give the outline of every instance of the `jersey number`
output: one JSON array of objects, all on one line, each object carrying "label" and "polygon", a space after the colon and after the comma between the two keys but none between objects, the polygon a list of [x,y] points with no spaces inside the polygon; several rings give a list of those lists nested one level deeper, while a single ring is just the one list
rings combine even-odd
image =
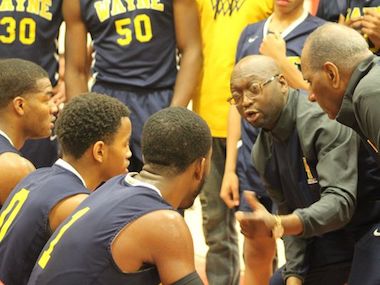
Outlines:
[{"label": "jersey number", "polygon": [[[135,36],[138,41],[142,43],[149,42],[152,38],[152,28],[150,19],[148,15],[144,14],[141,14],[136,16],[133,20],[133,25],[135,33]],[[117,43],[122,46],[125,46],[130,44],[132,40],[132,31],[131,27],[132,21],[130,18],[120,19],[115,21],[116,32],[122,37],[117,38]]]},{"label": "jersey number", "polygon": [[[25,189],[22,189],[14,195],[9,204],[0,215],[0,242],[2,241],[8,230],[13,221],[21,209],[27,198],[29,194],[29,191]],[[8,216],[7,220],[5,218]]]},{"label": "jersey number", "polygon": [[74,214],[71,218],[66,224],[62,226],[56,236],[50,243],[48,249],[44,251],[41,257],[38,262],[39,266],[43,269],[45,268],[49,260],[54,249],[54,248],[67,230],[80,218],[85,214],[87,213],[90,208],[86,207]]},{"label": "jersey number", "polygon": [[[36,38],[36,22],[31,18],[23,18],[19,23],[18,27],[19,31],[19,40],[22,44],[26,45],[30,45],[34,43]],[[13,43],[16,39],[16,30],[17,24],[15,19],[11,17],[4,17],[0,19],[0,25],[4,25],[6,34],[4,35],[0,35],[0,43],[9,44]]]}]

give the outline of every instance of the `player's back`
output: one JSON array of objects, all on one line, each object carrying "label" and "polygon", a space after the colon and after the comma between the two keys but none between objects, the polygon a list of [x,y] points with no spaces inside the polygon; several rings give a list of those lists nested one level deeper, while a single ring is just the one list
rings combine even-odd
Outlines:
[{"label": "player's back", "polygon": [[167,209],[173,209],[162,198],[159,193],[145,184],[139,184],[132,186],[124,181],[129,178],[122,175],[111,179],[103,185],[81,204],[72,216],[67,219],[56,231],[44,248],[35,266],[28,284],[53,284],[57,285],[62,284],[111,284],[115,285],[122,284],[142,284],[151,285],[160,283],[156,267],[151,264],[133,273],[122,273],[114,261],[111,252],[111,245],[113,240],[124,227],[143,215],[156,210]]},{"label": "player's back", "polygon": [[89,194],[89,192],[77,176],[60,166],[55,165],[50,168],[42,168],[37,170],[26,177],[15,187],[9,196],[0,213],[0,280],[9,285],[19,285],[26,284],[34,265],[41,250],[49,238],[51,234],[49,223],[49,213],[56,204],[63,199],[73,195],[82,193]]}]

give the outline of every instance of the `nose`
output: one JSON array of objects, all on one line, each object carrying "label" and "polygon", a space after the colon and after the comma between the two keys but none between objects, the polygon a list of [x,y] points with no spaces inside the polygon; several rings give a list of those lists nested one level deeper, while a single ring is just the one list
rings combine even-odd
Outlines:
[{"label": "nose", "polygon": [[52,101],[54,100],[50,100],[49,102],[50,112],[52,114],[56,114],[58,111],[58,106]]},{"label": "nose", "polygon": [[242,104],[242,105],[246,105],[244,106],[250,105],[253,101],[253,99],[250,93],[250,91],[246,90],[245,90],[242,95],[243,96],[242,101],[243,99]]},{"label": "nose", "polygon": [[127,148],[126,158],[129,160],[131,158],[132,154],[129,144]]},{"label": "nose", "polygon": [[308,97],[309,101],[314,102],[316,102],[316,98],[314,93],[311,91],[309,91]]}]

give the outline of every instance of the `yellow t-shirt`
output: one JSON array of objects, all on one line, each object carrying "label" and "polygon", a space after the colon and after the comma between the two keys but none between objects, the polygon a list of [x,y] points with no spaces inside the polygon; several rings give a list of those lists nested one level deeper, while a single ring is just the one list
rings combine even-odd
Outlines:
[{"label": "yellow t-shirt", "polygon": [[[197,0],[200,18],[201,31],[203,46],[204,65],[203,66],[203,77],[199,88],[199,92],[195,97],[193,101],[193,110],[206,120],[210,127],[213,137],[225,138],[227,135],[227,124],[229,104],[226,100],[230,95],[229,85],[231,73],[235,62],[235,57],[238,41],[242,30],[249,24],[257,22],[266,18],[273,13],[273,0]],[[220,8],[216,11],[217,6]]]}]

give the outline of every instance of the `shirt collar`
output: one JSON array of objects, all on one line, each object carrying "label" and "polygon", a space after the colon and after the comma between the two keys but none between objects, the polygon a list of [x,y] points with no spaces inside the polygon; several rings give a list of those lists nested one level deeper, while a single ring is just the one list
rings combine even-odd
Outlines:
[{"label": "shirt collar", "polygon": [[141,186],[149,188],[153,190],[158,193],[161,198],[162,196],[162,195],[159,189],[153,185],[136,179],[133,177],[135,176],[139,173],[135,172],[130,172],[132,173],[127,173],[124,180],[127,184],[134,186]]},{"label": "shirt collar", "polygon": [[[284,38],[290,33],[307,18],[309,14],[307,11],[308,10],[304,10],[301,16],[298,18],[281,33],[282,38]],[[267,19],[264,24],[263,31],[263,39],[268,34],[269,26],[270,23],[273,17],[273,14],[267,18]]]},{"label": "shirt collar", "polygon": [[299,95],[299,92],[293,89],[289,88],[289,91],[287,101],[274,128],[270,132],[274,139],[279,141],[283,141],[287,140],[295,126],[296,116],[296,109],[294,106]]},{"label": "shirt collar", "polygon": [[6,138],[13,147],[14,147],[14,145],[12,141],[8,135],[4,132],[1,130],[0,131],[0,135],[1,135]]},{"label": "shirt collar", "polygon": [[57,165],[71,172],[78,177],[86,188],[87,188],[86,184],[84,180],[77,170],[70,164],[64,160],[62,159],[58,159],[55,163],[55,165]]}]

